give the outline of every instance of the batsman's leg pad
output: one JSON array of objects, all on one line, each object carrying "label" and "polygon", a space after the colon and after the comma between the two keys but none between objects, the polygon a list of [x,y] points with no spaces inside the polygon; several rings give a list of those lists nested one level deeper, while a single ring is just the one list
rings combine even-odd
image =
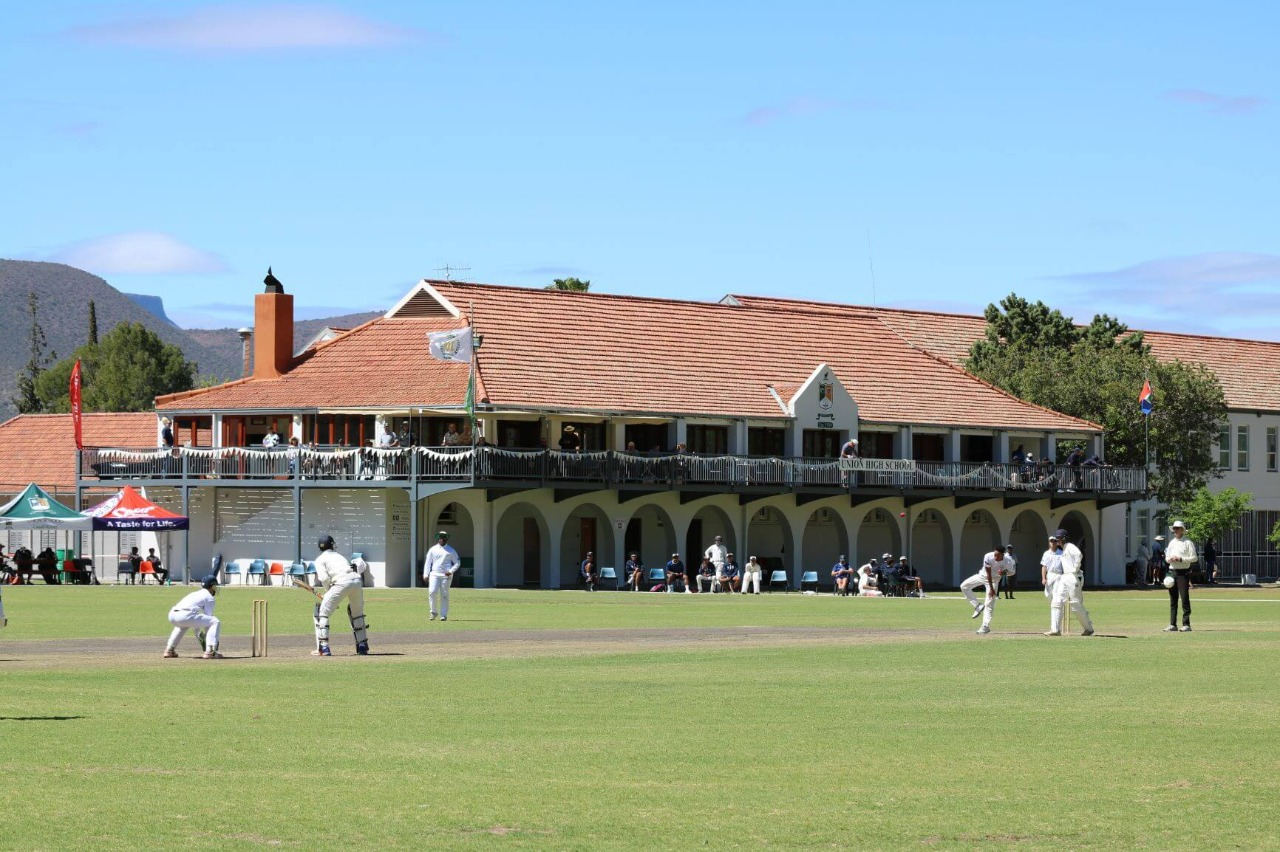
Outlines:
[{"label": "batsman's leg pad", "polygon": [[351,607],[348,607],[348,615],[351,623],[355,641],[358,646],[367,643],[367,623],[364,614],[357,615],[353,614]]},{"label": "batsman's leg pad", "polygon": [[322,615],[316,618],[316,635],[318,647],[328,645],[330,620],[328,616]]}]

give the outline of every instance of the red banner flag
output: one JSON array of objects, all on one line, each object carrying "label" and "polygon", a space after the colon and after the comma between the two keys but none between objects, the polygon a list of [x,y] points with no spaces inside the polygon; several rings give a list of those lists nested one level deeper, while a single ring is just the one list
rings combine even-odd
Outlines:
[{"label": "red banner flag", "polygon": [[81,363],[78,358],[71,372],[69,393],[75,440],[77,449],[83,449],[81,393]]}]

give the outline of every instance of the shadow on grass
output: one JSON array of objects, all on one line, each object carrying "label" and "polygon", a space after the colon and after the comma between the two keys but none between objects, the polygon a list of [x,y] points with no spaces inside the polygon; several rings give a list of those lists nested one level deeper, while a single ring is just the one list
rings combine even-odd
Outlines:
[{"label": "shadow on grass", "polygon": [[77,720],[87,718],[76,714],[75,716],[0,716],[0,721],[21,721],[25,722],[40,721],[62,721]]}]

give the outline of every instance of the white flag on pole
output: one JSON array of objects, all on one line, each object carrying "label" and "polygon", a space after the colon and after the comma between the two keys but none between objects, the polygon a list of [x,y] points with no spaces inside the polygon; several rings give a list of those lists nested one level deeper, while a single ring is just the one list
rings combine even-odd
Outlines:
[{"label": "white flag on pole", "polygon": [[435,359],[454,362],[462,362],[469,363],[472,358],[472,346],[471,327],[427,334],[430,354]]}]

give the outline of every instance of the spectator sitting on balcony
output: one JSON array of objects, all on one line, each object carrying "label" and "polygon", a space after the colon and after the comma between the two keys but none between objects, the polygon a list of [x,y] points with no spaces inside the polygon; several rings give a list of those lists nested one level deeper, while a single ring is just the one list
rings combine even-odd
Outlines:
[{"label": "spectator sitting on balcony", "polygon": [[686,567],[680,558],[679,552],[672,554],[671,558],[665,567],[666,577],[666,592],[688,591],[686,580]]},{"label": "spectator sitting on balcony", "polygon": [[57,557],[52,548],[46,547],[35,557],[35,565],[47,585],[59,584]]},{"label": "spectator sitting on balcony", "polygon": [[878,577],[879,566],[877,558],[872,557],[869,561],[857,569],[858,581],[858,593],[863,596],[880,595]]},{"label": "spectator sitting on balcony", "polygon": [[646,579],[642,562],[639,558],[637,553],[632,552],[625,564],[624,569],[626,578],[629,588],[633,591],[642,591],[644,583]]},{"label": "spectator sitting on balcony", "polygon": [[148,554],[145,560],[151,563],[157,579],[161,585],[167,584],[169,576],[169,571],[163,567],[161,560],[156,553],[154,548],[149,548]]},{"label": "spectator sitting on balcony", "polygon": [[588,552],[580,565],[579,577],[584,586],[587,591],[595,591],[595,585],[598,581],[598,575],[593,552]]},{"label": "spectator sitting on balcony", "polygon": [[262,439],[261,444],[266,449],[274,449],[281,443],[281,437],[273,424]]},{"label": "spectator sitting on balcony", "polygon": [[853,572],[850,568],[846,555],[841,555],[838,561],[833,567],[831,571],[835,587],[835,594],[843,596],[849,594],[848,587],[850,580],[850,576]]},{"label": "spectator sitting on balcony", "polygon": [[740,583],[741,583],[740,572],[733,553],[729,553],[721,570],[719,578],[722,592],[730,593],[741,590]]}]

